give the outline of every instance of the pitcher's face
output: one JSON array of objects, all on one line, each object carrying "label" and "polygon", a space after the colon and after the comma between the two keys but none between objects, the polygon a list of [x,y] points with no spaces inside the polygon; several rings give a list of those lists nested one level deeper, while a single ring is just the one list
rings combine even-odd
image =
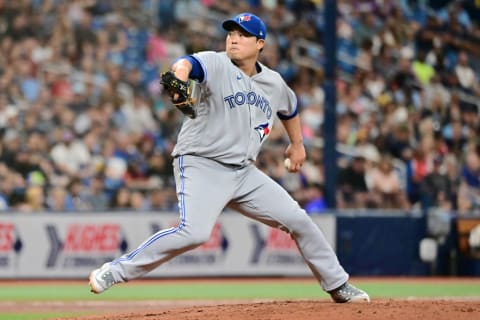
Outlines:
[{"label": "pitcher's face", "polygon": [[229,58],[233,60],[243,60],[247,59],[256,58],[258,54],[260,49],[264,47],[264,40],[255,38],[256,37],[249,34],[240,29],[235,29],[228,32],[226,39],[226,51]]}]

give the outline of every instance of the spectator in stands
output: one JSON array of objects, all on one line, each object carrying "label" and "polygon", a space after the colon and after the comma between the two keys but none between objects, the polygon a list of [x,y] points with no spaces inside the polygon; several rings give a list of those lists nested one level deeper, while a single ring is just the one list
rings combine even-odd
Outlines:
[{"label": "spectator in stands", "polygon": [[78,211],[90,211],[93,209],[89,205],[87,198],[88,190],[86,186],[81,179],[75,178],[71,180],[66,189],[68,193],[68,197],[69,205],[71,205],[71,210]]},{"label": "spectator in stands", "polygon": [[337,184],[337,203],[339,208],[351,208],[355,209],[378,208],[380,204],[377,197],[369,190],[366,180],[366,160],[363,155],[358,155],[353,157],[346,168],[340,169]]},{"label": "spectator in stands", "polygon": [[121,106],[121,111],[123,115],[127,120],[123,129],[127,134],[140,135],[147,132],[156,132],[158,129],[150,107],[147,103],[144,97],[138,94],[134,94],[133,101],[126,101],[124,105]]},{"label": "spectator in stands", "polygon": [[54,144],[50,152],[50,155],[56,167],[60,172],[73,177],[78,175],[82,169],[89,165],[91,158],[89,150],[87,149],[83,140],[76,138],[74,134],[70,128],[66,128],[60,131],[60,141]]},{"label": "spectator in stands", "polygon": [[449,3],[445,6],[439,10],[438,15],[439,19],[444,22],[454,19],[458,21],[461,25],[467,29],[469,29],[472,27],[472,23],[470,17],[468,13],[463,6],[464,6],[463,1],[454,0]]},{"label": "spectator in stands", "polygon": [[145,174],[148,178],[148,185],[155,188],[171,186],[173,185],[172,178],[173,173],[172,160],[170,156],[166,155],[159,150],[155,150],[147,159],[147,166]]},{"label": "spectator in stands", "polygon": [[104,178],[102,174],[98,174],[90,178],[88,188],[84,197],[84,199],[90,211],[100,212],[105,211],[109,209],[109,199],[104,186]]},{"label": "spectator in stands", "polygon": [[401,184],[398,174],[395,170],[390,156],[383,156],[378,165],[378,166],[372,168],[368,173],[368,178],[370,186],[370,190],[376,195],[380,208],[409,210],[410,206],[406,193]]},{"label": "spectator in stands", "polygon": [[[449,123],[447,123],[444,127],[442,131],[443,136],[450,152],[454,154],[456,157],[461,158],[465,146],[467,142],[468,133],[468,129],[463,125],[460,119],[454,119]],[[452,109],[456,107],[452,105]]]},{"label": "spectator in stands", "polygon": [[0,185],[0,193],[2,201],[2,210],[15,209],[18,204],[25,201],[25,183],[24,179],[20,179],[20,176],[9,170],[4,164],[0,163],[0,178],[2,182]]},{"label": "spectator in stands", "polygon": [[404,123],[400,123],[393,127],[391,132],[388,132],[384,142],[384,151],[392,155],[396,158],[405,160],[409,159],[412,151],[411,138],[411,130],[408,125]]},{"label": "spectator in stands", "polygon": [[459,159],[455,155],[451,154],[448,154],[443,157],[444,159],[445,170],[448,177],[452,185],[452,206],[453,210],[457,210],[458,206],[457,199],[458,201],[458,191],[460,187],[461,179],[461,163]]},{"label": "spectator in stands", "polygon": [[427,85],[423,87],[422,94],[424,107],[438,114],[443,117],[445,116],[447,107],[451,99],[451,94],[445,87],[441,82],[440,76],[438,74],[434,74]]},{"label": "spectator in stands", "polygon": [[440,208],[446,210],[452,210],[454,201],[453,184],[443,165],[443,157],[439,155],[436,155],[433,161],[433,170],[425,176],[421,183],[420,190],[422,207],[425,209],[432,208]]},{"label": "spectator in stands", "polygon": [[[440,40],[443,32],[444,31],[440,19],[434,14],[430,13],[426,18],[424,25],[416,30],[415,37],[415,44],[417,49],[424,52],[430,53],[436,48],[440,48],[441,50],[435,52],[442,52],[443,50],[442,44]],[[438,60],[435,62],[439,62]]]},{"label": "spectator in stands", "polygon": [[145,198],[145,196],[143,192],[139,190],[135,190],[131,191],[128,207],[140,212],[142,211],[146,211],[148,208],[148,203]]},{"label": "spectator in stands", "polygon": [[161,189],[162,188],[154,188],[149,194],[147,199],[146,200],[146,209],[149,211],[167,211],[171,209],[168,204],[168,201],[166,191]]},{"label": "spectator in stands", "polygon": [[131,191],[124,187],[118,188],[112,196],[110,204],[110,207],[115,210],[124,210],[131,209],[131,205],[130,201]]},{"label": "spectator in stands", "polygon": [[365,41],[373,38],[380,30],[380,23],[376,16],[375,16],[374,12],[360,12],[360,18],[357,22],[357,24],[354,29],[354,40],[359,48]]},{"label": "spectator in stands", "polygon": [[373,142],[371,136],[375,134],[374,132],[375,128],[372,122],[373,120],[371,116],[362,121],[364,122],[363,126],[359,127],[356,133],[355,148],[358,154],[363,156],[367,162],[374,162],[374,163],[379,161],[381,156],[377,146]]},{"label": "spectator in stands", "polygon": [[417,55],[415,60],[413,61],[412,68],[414,74],[422,86],[428,85],[435,74],[435,70],[432,65],[427,62],[426,59],[427,53],[424,51],[420,51]]},{"label": "spectator in stands", "polygon": [[34,185],[36,186],[31,186],[26,188],[25,193],[25,202],[22,201],[17,204],[16,209],[22,212],[26,212],[37,213],[45,211],[47,209],[45,196],[42,186],[38,186]]},{"label": "spectator in stands", "polygon": [[464,214],[474,211],[478,211],[480,208],[480,156],[474,151],[468,151],[464,164],[461,169],[460,180],[460,184],[458,192],[458,198],[457,200],[459,213]]},{"label": "spectator in stands", "polygon": [[390,87],[394,95],[395,101],[398,105],[408,106],[415,105],[416,94],[418,96],[421,86],[421,84],[413,71],[412,64],[413,56],[410,56],[410,54],[401,53],[397,66],[390,83]]},{"label": "spectator in stands", "polygon": [[306,193],[305,201],[302,205],[307,213],[308,214],[320,214],[328,211],[328,206],[325,199],[324,195],[323,186],[319,184],[312,183],[306,187],[305,193]]},{"label": "spectator in stands", "polygon": [[467,52],[461,50],[458,55],[457,63],[454,68],[454,73],[458,80],[461,89],[467,93],[472,94],[472,93],[479,94],[479,86],[477,76],[474,70],[469,64],[469,58]]},{"label": "spectator in stands", "polygon": [[427,135],[423,135],[420,142],[415,148],[411,159],[407,163],[407,192],[410,203],[417,203],[421,198],[421,185],[427,175],[431,173],[433,169],[433,141],[431,136]]},{"label": "spectator in stands", "polygon": [[73,200],[67,189],[61,186],[56,186],[49,189],[47,194],[46,205],[48,211],[55,212],[71,212],[76,210]]}]

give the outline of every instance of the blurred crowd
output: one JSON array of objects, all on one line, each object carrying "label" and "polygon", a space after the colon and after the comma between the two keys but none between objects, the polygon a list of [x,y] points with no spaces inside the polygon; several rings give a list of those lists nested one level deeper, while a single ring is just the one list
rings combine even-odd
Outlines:
[{"label": "blurred crowd", "polygon": [[[221,27],[221,20],[244,11],[255,12],[266,22],[269,34],[260,61],[281,74],[297,94],[308,157],[301,174],[288,174],[283,165],[283,155],[288,139],[280,124],[275,127],[257,160],[258,166],[286,188],[310,214],[325,212],[323,158],[324,79],[322,42],[325,35],[323,1],[263,0],[236,1],[196,0],[15,0],[0,0],[0,211],[45,212],[63,212],[122,210],[175,211],[177,204],[170,154],[184,115],[173,108],[158,82],[159,73],[166,70],[177,57],[203,50],[223,50],[225,34]],[[338,155],[337,208],[342,209],[365,209],[420,210],[434,208],[462,213],[480,210],[480,122],[479,118],[480,32],[480,1],[445,1],[371,0],[339,1],[337,27],[338,78],[337,82],[337,144]]]}]

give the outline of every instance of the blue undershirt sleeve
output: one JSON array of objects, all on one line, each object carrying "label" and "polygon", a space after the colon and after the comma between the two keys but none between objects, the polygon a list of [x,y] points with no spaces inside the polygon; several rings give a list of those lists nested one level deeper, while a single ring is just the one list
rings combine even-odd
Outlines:
[{"label": "blue undershirt sleeve", "polygon": [[191,55],[187,55],[187,56],[182,57],[190,62],[192,66],[192,69],[189,76],[192,79],[198,80],[201,84],[204,80],[204,72],[202,67],[199,61],[192,56]]}]

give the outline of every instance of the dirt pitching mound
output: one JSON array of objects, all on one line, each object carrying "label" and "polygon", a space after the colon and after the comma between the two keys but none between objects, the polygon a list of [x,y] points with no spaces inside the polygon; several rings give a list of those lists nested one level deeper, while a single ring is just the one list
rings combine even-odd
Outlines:
[{"label": "dirt pitching mound", "polygon": [[[304,300],[257,302],[248,303],[244,302],[219,304],[215,305],[208,304],[192,306],[159,305],[157,310],[152,306],[142,311],[121,312],[121,308],[117,309],[118,312],[113,313],[106,310],[103,315],[71,318],[63,318],[61,319],[94,320],[117,320],[121,319],[130,320],[201,320],[279,320],[304,319],[381,320],[427,320],[431,319],[440,320],[471,320],[480,314],[480,300],[474,300],[398,300],[384,299],[374,301],[368,304],[335,304],[328,300]],[[129,302],[123,302],[124,307],[128,307]],[[129,308],[123,310],[132,310],[132,304]]]}]

